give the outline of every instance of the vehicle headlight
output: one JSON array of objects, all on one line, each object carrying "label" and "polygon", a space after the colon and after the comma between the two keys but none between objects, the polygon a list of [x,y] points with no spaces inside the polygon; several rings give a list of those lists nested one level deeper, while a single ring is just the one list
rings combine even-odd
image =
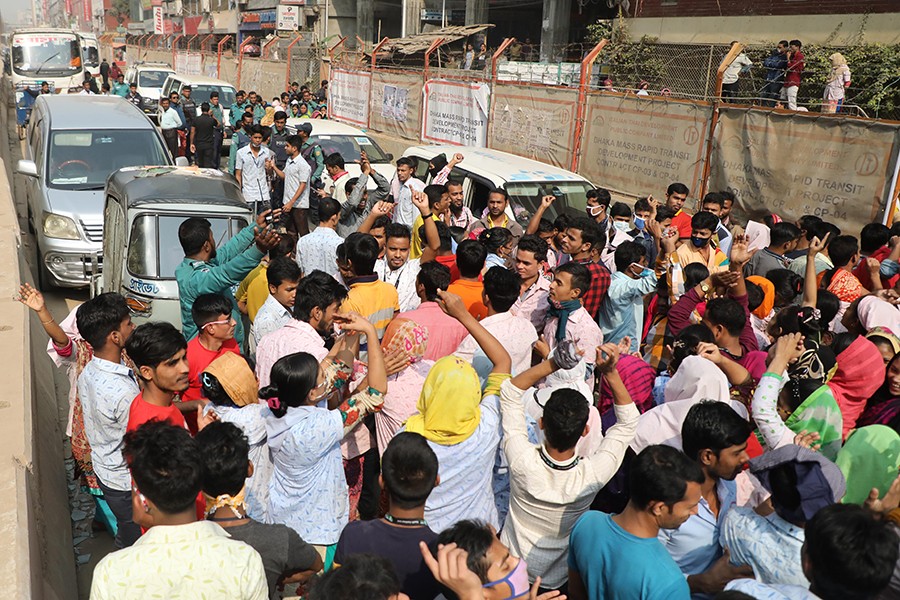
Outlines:
[{"label": "vehicle headlight", "polygon": [[75,223],[71,218],[64,216],[51,213],[44,213],[43,224],[42,228],[45,236],[53,238],[78,240],[80,237]]}]

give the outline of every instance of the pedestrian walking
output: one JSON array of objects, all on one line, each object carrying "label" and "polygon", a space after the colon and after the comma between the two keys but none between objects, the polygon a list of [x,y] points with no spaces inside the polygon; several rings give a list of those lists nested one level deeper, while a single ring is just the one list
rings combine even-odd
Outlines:
[{"label": "pedestrian walking", "polygon": [[102,79],[102,84],[109,84],[109,78],[110,66],[106,59],[103,58],[99,67],[99,71]]},{"label": "pedestrian walking", "polygon": [[176,110],[171,106],[169,98],[162,97],[159,102],[159,118],[160,128],[166,145],[174,161],[178,154],[178,131],[182,125],[181,120]]},{"label": "pedestrian walking", "polygon": [[197,165],[202,168],[216,168],[215,154],[215,130],[219,123],[211,114],[211,108],[209,104],[204,102],[201,106],[201,114],[192,121],[190,147],[193,156],[195,156]]},{"label": "pedestrian walking", "polygon": [[245,199],[253,210],[254,214],[258,214],[268,209],[270,194],[267,174],[273,167],[273,154],[267,147],[263,146],[263,134],[262,127],[257,125],[251,125],[248,132],[250,136],[250,144],[237,152],[235,167],[235,177],[240,185]]}]

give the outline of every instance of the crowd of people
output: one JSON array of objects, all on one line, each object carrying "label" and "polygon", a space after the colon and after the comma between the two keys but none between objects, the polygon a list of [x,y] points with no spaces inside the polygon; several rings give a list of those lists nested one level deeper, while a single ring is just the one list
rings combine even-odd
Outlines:
[{"label": "crowd of people", "polygon": [[[483,214],[473,214],[451,172],[464,155],[434,157],[422,181],[415,160],[402,156],[390,181],[373,170],[363,153],[359,178],[350,178],[341,155],[317,155],[304,124],[278,148],[284,119],[279,113],[268,136],[249,122],[249,144],[235,153],[235,173],[258,219],[219,247],[208,220],[189,217],[178,228],[184,259],[175,271],[181,303],[181,326],[152,321],[134,327],[125,297],[109,292],[85,301],[58,325],[37,290],[23,284],[19,299],[33,310],[50,338],[48,354],[71,375],[69,433],[82,482],[96,498],[96,518],[114,531],[117,549],[94,569],[91,598],[182,597],[352,599],[645,599],[730,598],[835,600],[896,597],[900,592],[900,478],[900,295],[900,228],[871,223],[857,232],[808,214],[792,224],[774,215],[739,226],[730,192],[705,194],[691,215],[687,185],[671,183],[662,201],[650,196],[633,203],[613,202],[607,189],[590,190],[583,214],[546,195],[528,223],[517,223],[504,188],[491,189]],[[258,102],[249,103],[239,119],[254,120]],[[318,190],[323,168],[332,183]]]}]

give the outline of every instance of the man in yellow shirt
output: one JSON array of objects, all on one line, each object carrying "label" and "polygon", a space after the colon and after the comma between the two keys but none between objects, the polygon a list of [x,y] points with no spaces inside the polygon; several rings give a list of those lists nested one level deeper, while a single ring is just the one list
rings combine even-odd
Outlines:
[{"label": "man in yellow shirt", "polygon": [[[440,221],[447,223],[443,216],[448,212],[450,204],[450,198],[446,185],[439,185],[433,184],[425,187],[424,192],[427,197],[432,219],[437,222]],[[418,258],[422,255],[423,249],[423,240],[420,234],[421,227],[424,223],[421,213],[414,222],[412,229],[412,234],[410,250],[410,259]]]}]

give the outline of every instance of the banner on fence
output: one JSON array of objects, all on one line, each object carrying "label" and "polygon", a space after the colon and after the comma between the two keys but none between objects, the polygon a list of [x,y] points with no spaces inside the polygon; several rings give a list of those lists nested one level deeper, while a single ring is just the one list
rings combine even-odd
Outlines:
[{"label": "banner on fence", "polygon": [[711,111],[707,103],[656,99],[647,97],[627,97],[609,94],[593,94],[588,97],[584,137],[579,172],[599,186],[638,195],[654,194],[659,198],[671,182],[684,182],[695,194],[699,191],[706,145],[706,139]]},{"label": "banner on fence", "polygon": [[485,147],[486,138],[490,97],[490,89],[488,83],[441,80],[428,80],[424,87],[422,140],[433,143]]},{"label": "banner on fence", "polygon": [[574,90],[528,86],[496,84],[492,92],[491,105],[491,123],[488,142],[489,147],[549,163],[565,169],[571,168],[575,142],[575,119],[577,110],[578,92]]},{"label": "banner on fence", "polygon": [[369,120],[371,129],[391,135],[418,142],[421,121],[422,85],[420,76],[397,73],[385,73],[376,71],[373,76]]},{"label": "banner on fence", "polygon": [[731,189],[735,194],[739,209],[751,217],[772,212],[791,222],[805,214],[813,214],[839,224],[843,230],[856,234],[866,224],[881,217],[889,194],[900,138],[900,125],[850,119],[821,118],[803,113],[785,114],[762,110],[721,108],[711,159],[710,190]]},{"label": "banner on fence", "polygon": [[191,75],[200,75],[204,74],[202,56],[200,52],[176,52],[175,59],[175,67],[176,72]]},{"label": "banner on fence", "polygon": [[362,127],[368,127],[369,115],[369,99],[371,84],[371,77],[370,73],[353,72],[340,69],[332,69],[328,90],[329,100],[328,104],[331,117],[336,120],[345,122]]}]

